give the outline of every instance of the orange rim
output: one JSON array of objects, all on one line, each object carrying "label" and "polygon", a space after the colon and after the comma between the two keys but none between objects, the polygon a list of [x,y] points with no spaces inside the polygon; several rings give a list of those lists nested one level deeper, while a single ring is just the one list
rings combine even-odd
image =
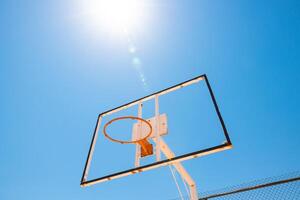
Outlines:
[{"label": "orange rim", "polygon": [[[147,139],[151,135],[152,131],[152,127],[150,123],[144,119],[142,118],[131,116],[125,116],[121,117],[115,118],[111,120],[104,125],[103,132],[104,136],[110,140],[114,142],[117,142],[123,144],[129,144],[138,143],[142,141]],[[109,125],[116,121],[122,120],[124,119],[128,119],[137,120],[143,122],[149,126],[150,130],[148,134],[143,138],[138,140],[130,141],[118,140],[111,137],[107,134],[106,130]]]}]

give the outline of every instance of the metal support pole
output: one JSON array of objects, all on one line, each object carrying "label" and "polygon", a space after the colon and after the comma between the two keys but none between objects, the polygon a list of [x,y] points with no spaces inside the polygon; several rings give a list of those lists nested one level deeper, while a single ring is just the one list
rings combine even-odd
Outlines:
[{"label": "metal support pole", "polygon": [[159,104],[158,95],[155,95],[155,138],[157,139],[156,144],[156,160],[159,161],[161,160],[161,155],[160,151],[161,153],[160,144],[160,134],[159,136],[160,128],[160,122],[159,118],[160,120],[159,113]]},{"label": "metal support pole", "polygon": [[[178,172],[189,187],[190,197],[191,200],[198,200],[198,194],[195,182],[188,173],[180,162],[176,162],[172,164]],[[175,157],[175,155],[164,141],[162,138],[160,138],[161,150],[168,159],[171,159]],[[156,138],[153,138],[153,140],[156,144],[157,142]]]},{"label": "metal support pole", "polygon": [[98,137],[98,131],[102,120],[102,116],[99,115],[97,121],[93,136],[90,147],[88,157],[86,161],[86,162],[85,166],[84,171],[81,182],[83,182],[87,180],[90,167],[90,166],[94,151],[96,142]]},{"label": "metal support pole", "polygon": [[[135,163],[135,167],[139,167],[140,166],[141,150],[141,146],[138,144],[136,144],[136,148]],[[142,129],[142,125],[143,125],[141,121],[138,122],[139,124],[137,132],[137,135],[135,137],[139,138],[141,137]],[[138,107],[138,117],[141,118],[142,118],[142,106],[143,106],[142,102],[139,102]]]}]

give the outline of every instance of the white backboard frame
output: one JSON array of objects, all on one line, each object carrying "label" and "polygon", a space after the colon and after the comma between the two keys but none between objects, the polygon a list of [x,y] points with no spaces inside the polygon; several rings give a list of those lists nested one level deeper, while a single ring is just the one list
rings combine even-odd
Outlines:
[{"label": "white backboard frame", "polygon": [[[186,160],[203,156],[222,151],[232,148],[232,144],[224,122],[209,82],[207,76],[204,74],[194,78],[176,85],[136,100],[118,107],[99,114],[94,132],[90,146],[83,173],[80,186],[84,187],[92,185],[98,183],[106,181],[145,171],[159,167],[177,163]],[[154,163],[137,167],[123,171],[111,174],[94,179],[88,181],[88,176],[89,170],[91,163],[95,146],[98,136],[99,129],[103,117],[117,112],[130,107],[152,99],[157,98],[162,95],[169,93],[184,87],[200,82],[200,81],[204,81],[206,84],[212,102],[222,128],[225,139],[225,142],[219,145],[204,149],[178,156],[168,159],[160,160]]]}]

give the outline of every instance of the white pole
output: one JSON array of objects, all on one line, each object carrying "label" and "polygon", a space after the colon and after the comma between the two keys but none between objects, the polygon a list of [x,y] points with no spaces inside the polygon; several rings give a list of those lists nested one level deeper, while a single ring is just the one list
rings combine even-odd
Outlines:
[{"label": "white pole", "polygon": [[159,109],[159,104],[158,95],[155,95],[155,138],[157,139],[156,146],[156,160],[159,161],[161,160],[161,155],[160,150],[161,152],[160,145],[160,138],[159,134],[160,130]]},{"label": "white pole", "polygon": [[[193,200],[198,200],[198,195],[196,185],[194,181],[188,173],[180,162],[177,162],[173,163],[173,165],[178,172],[189,187],[190,193],[190,199]],[[164,141],[161,137],[160,140],[161,150],[168,159],[174,158],[175,156],[175,155]],[[156,138],[153,138],[153,140],[156,144],[157,142]]]},{"label": "white pole", "polygon": [[[141,150],[141,146],[138,144],[136,144],[136,148],[135,163],[135,167],[139,167],[140,165]],[[134,137],[139,138],[141,137],[142,127],[142,121],[137,122],[139,123],[137,127],[137,133],[135,134],[138,134]],[[142,106],[143,106],[142,102],[139,102],[138,107],[138,117],[141,118],[142,118]]]},{"label": "white pole", "polygon": [[95,133],[95,137],[93,139],[91,147],[91,151],[89,155],[86,168],[84,176],[84,181],[86,181],[87,180],[90,167],[90,166],[92,159],[95,147],[96,142],[98,137],[98,131],[101,124],[102,118],[102,116],[100,116],[97,123]]}]

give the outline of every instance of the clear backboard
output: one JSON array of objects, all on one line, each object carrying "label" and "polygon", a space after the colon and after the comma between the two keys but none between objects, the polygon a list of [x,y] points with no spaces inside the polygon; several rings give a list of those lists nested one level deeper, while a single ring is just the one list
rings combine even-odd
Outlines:
[{"label": "clear backboard", "polygon": [[191,187],[195,185],[193,181],[181,164],[183,161],[230,149],[232,145],[219,109],[211,87],[206,75],[202,75],[125,104],[116,108],[103,112],[98,116],[88,153],[81,181],[83,187],[110,180],[134,174],[164,166],[173,165],[180,173]]}]

